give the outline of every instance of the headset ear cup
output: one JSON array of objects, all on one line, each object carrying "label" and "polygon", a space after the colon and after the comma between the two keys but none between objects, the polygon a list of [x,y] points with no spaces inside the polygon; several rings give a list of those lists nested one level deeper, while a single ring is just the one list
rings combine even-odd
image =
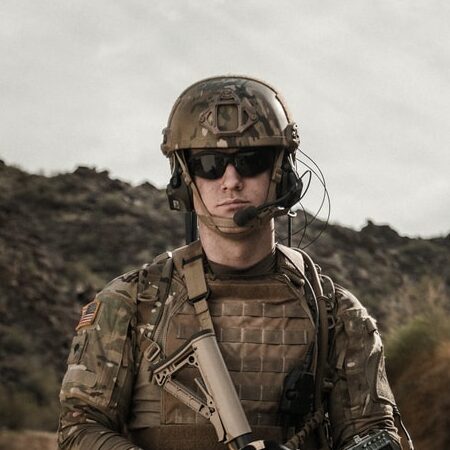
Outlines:
[{"label": "headset ear cup", "polygon": [[[289,208],[293,206],[300,200],[302,193],[303,183],[296,170],[291,160],[288,155],[285,155],[282,165],[282,174],[280,182],[277,189],[277,198],[280,198],[284,196],[287,196],[286,200],[283,201],[281,205],[282,207]],[[292,193],[291,196],[287,194]]]},{"label": "headset ear cup", "polygon": [[194,210],[193,205],[192,195],[192,191],[189,186],[185,183],[181,168],[178,162],[176,160],[174,167],[169,183],[166,188],[166,192],[169,203],[170,209],[172,210],[189,212]]}]

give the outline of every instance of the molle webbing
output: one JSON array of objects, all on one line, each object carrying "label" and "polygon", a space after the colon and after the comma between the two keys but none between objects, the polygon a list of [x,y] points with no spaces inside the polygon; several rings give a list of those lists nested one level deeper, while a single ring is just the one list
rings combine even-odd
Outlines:
[{"label": "molle webbing", "polygon": [[[284,378],[291,369],[306,357],[307,351],[315,333],[303,292],[294,287],[283,274],[274,274],[266,277],[246,280],[224,280],[207,278],[211,292],[208,302],[220,348],[251,425],[273,425],[277,423],[277,414]],[[166,354],[171,354],[200,328],[191,304],[185,302],[171,318],[166,334],[167,338],[162,350]],[[198,420],[191,411],[165,395],[163,418],[167,423],[198,423]],[[193,380],[194,373],[179,373],[180,380],[187,386],[195,387]]]},{"label": "molle webbing", "polygon": [[[185,424],[181,425],[167,425],[136,430],[130,433],[133,442],[146,450],[226,450],[226,445],[218,442],[216,434],[212,425],[206,424]],[[276,442],[281,442],[281,428],[273,426],[261,427],[252,427],[253,434],[258,438],[269,439]]]}]

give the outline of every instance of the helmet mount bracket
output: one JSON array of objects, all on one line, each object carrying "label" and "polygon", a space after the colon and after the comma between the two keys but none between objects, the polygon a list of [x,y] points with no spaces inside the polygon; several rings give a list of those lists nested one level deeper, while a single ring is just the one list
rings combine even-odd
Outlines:
[{"label": "helmet mount bracket", "polygon": [[209,107],[199,115],[199,122],[202,127],[208,130],[218,137],[238,136],[257,122],[259,118],[255,106],[253,106],[248,98],[241,98],[229,88],[225,88],[218,94],[212,97]]}]

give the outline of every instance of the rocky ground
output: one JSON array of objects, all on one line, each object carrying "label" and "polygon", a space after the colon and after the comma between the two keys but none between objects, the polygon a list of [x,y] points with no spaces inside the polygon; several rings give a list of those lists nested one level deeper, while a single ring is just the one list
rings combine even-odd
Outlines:
[{"label": "rocky ground", "polygon": [[[0,426],[11,428],[32,428],[52,430],[56,427],[58,386],[63,372],[69,344],[82,305],[111,278],[151,260],[153,256],[183,243],[184,237],[183,216],[169,211],[164,193],[147,183],[135,186],[110,178],[108,173],[82,167],[73,172],[49,177],[33,175],[0,162],[0,342]],[[304,246],[321,233],[320,238],[307,248],[325,272],[357,294],[378,320],[381,328],[387,338],[416,317],[436,309],[448,315],[450,292],[450,236],[431,239],[414,239],[402,236],[388,226],[369,223],[359,231],[332,224],[326,228],[323,222],[315,220],[308,227],[300,245]],[[299,214],[294,223],[295,244],[301,239],[305,216]],[[277,227],[279,240],[284,238],[286,224],[281,220]]]}]

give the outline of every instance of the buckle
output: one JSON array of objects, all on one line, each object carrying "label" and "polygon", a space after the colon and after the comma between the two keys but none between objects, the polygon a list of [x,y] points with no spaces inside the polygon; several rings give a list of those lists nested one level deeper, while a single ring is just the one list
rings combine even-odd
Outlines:
[{"label": "buckle", "polygon": [[208,300],[210,296],[211,292],[210,288],[208,286],[207,289],[206,293],[203,293],[191,299],[192,298],[188,298],[188,303],[192,305],[204,299],[204,300]]},{"label": "buckle", "polygon": [[155,341],[151,340],[149,345],[145,351],[144,354],[144,358],[149,362],[153,362],[160,353],[161,352],[161,348],[160,347]]},{"label": "buckle", "polygon": [[328,297],[324,295],[317,297],[318,302],[319,301],[324,301],[327,314],[328,329],[331,330],[335,328],[336,324],[334,314],[333,315],[334,309],[334,302]]}]

